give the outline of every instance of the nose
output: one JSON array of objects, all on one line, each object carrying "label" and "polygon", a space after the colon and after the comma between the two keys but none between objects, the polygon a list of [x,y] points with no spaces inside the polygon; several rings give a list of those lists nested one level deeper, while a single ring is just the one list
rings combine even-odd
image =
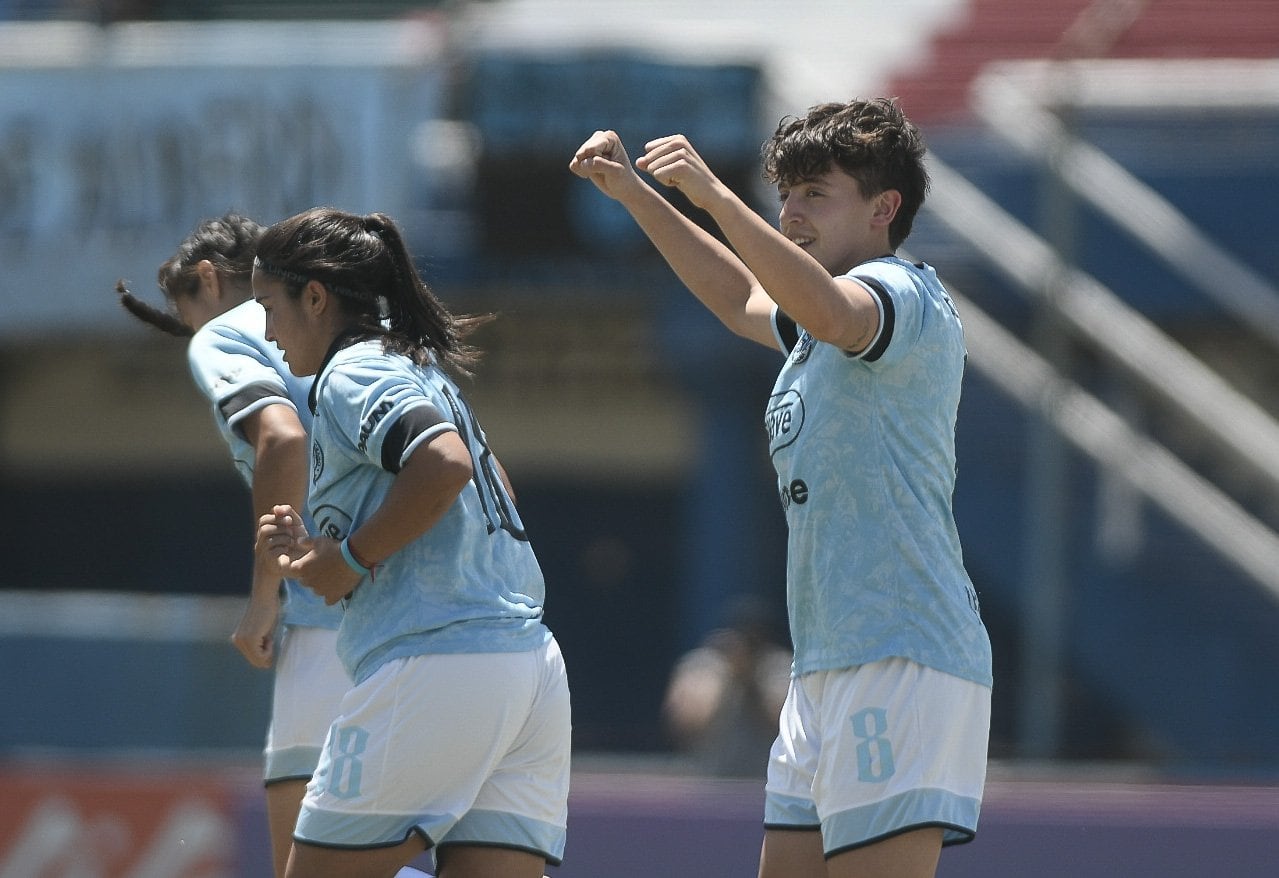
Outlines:
[{"label": "nose", "polygon": [[784,232],[788,224],[792,224],[797,221],[799,210],[799,203],[797,199],[787,198],[781,202],[778,214],[779,225]]}]

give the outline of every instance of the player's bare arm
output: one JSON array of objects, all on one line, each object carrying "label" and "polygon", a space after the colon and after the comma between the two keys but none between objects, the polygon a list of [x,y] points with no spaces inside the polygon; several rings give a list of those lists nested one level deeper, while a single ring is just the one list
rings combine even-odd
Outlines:
[{"label": "player's bare arm", "polygon": [[278,505],[271,514],[262,516],[259,523],[257,551],[265,553],[276,560],[281,576],[294,579],[324,599],[327,605],[332,605],[351,593],[363,578],[348,565],[337,541],[330,538],[308,535],[301,517],[291,505]]},{"label": "player's bare arm", "polygon": [[351,547],[362,558],[374,563],[379,563],[421,536],[437,524],[474,476],[471,454],[457,432],[448,431],[440,433],[417,447],[403,464],[381,505],[350,535]]},{"label": "player's bare arm", "polygon": [[[255,518],[271,512],[274,503],[285,500],[292,505],[300,505],[305,492],[307,457],[307,438],[296,412],[290,405],[269,405],[244,419],[241,429],[255,450],[255,464],[252,487]],[[274,659],[275,632],[281,611],[280,591],[281,577],[278,567],[269,556],[255,551],[250,594],[244,613],[231,637],[232,642],[250,664],[262,668],[270,667]]]},{"label": "player's bare arm", "polygon": [[[832,273],[798,244],[759,215],[718,179],[684,136],[674,135],[649,142],[646,154],[637,161],[637,166],[649,172],[659,183],[679,189],[696,205],[709,213],[768,298],[816,338],[852,352],[860,351],[869,343],[878,327],[878,309],[868,291],[858,283],[832,277]],[[849,264],[837,267],[840,272],[853,266]]]},{"label": "player's bare arm", "polygon": [[590,180],[605,194],[616,199],[625,207],[687,288],[732,332],[772,348],[776,347],[769,320],[773,305],[742,261],[728,248],[685,216],[635,173],[619,137],[613,131],[598,131],[579,148],[569,166],[573,173]]},{"label": "player's bare arm", "polygon": [[502,484],[510,498],[512,503],[518,504],[518,498],[509,475],[507,471],[498,458],[494,456],[493,461]]},{"label": "player's bare arm", "polygon": [[232,643],[252,666],[264,669],[271,668],[275,657],[275,632],[281,615],[281,601],[279,595],[281,578],[276,565],[268,556],[258,556],[256,551],[253,564],[250,597],[230,639]]},{"label": "player's bare arm", "polygon": [[569,165],[570,171],[578,176],[591,181],[607,196],[627,205],[629,199],[643,196],[642,190],[647,187],[631,166],[629,157],[619,136],[614,131],[597,130],[579,147]]},{"label": "player's bare arm", "polygon": [[[457,433],[451,431],[439,434],[416,449],[402,467],[381,505],[354,531],[347,535],[347,546],[352,555],[376,574],[377,566],[439,522],[474,475],[470,454]],[[340,541],[325,536],[309,537],[292,506],[279,506],[260,520],[258,549],[275,558],[281,573],[304,584],[331,605],[352,593],[364,577],[351,566],[341,548]]]}]

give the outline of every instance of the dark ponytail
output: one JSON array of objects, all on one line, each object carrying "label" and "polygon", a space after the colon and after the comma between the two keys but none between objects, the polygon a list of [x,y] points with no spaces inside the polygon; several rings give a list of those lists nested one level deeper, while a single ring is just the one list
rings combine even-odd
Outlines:
[{"label": "dark ponytail", "polygon": [[446,369],[470,376],[481,353],[465,340],[479,326],[493,319],[493,315],[453,315],[421,277],[412,261],[400,230],[389,216],[379,213],[360,216],[329,208],[315,208],[289,218],[267,229],[258,244],[259,270],[284,279],[291,295],[298,295],[303,285],[297,278],[318,280],[339,297],[355,328],[366,337],[381,336],[385,350],[406,355],[422,366],[433,357]]}]

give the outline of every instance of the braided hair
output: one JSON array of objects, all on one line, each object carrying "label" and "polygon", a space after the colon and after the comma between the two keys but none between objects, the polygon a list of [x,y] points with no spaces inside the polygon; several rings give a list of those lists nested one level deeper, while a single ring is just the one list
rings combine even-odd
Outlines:
[{"label": "braided hair", "polygon": [[[179,245],[177,252],[162,263],[157,272],[157,282],[170,307],[178,298],[194,296],[199,286],[198,263],[207,260],[212,264],[223,281],[248,293],[257,241],[263,230],[257,222],[237,213],[228,213],[220,217],[203,220]],[[161,310],[141,300],[128,290],[124,280],[119,280],[115,286],[123,307],[140,320],[168,334],[180,337],[191,337],[195,329],[179,318],[172,310]]]}]

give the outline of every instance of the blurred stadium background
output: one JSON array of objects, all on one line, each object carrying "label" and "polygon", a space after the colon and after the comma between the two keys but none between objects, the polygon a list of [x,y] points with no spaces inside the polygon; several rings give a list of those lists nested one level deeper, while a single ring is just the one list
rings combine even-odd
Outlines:
[{"label": "blurred stadium background", "polygon": [[562,642],[574,687],[576,775],[565,876],[752,875],[759,844],[760,782],[699,779],[671,752],[658,720],[661,695],[674,660],[716,624],[730,595],[755,594],[783,615],[783,529],[757,419],[777,364],[702,315],[623,215],[565,169],[574,148],[597,127],[615,127],[631,145],[679,129],[766,215],[775,199],[757,180],[757,148],[781,116],[823,100],[892,93],[922,128],[933,152],[934,191],[907,246],[951,283],[969,334],[970,371],[959,419],[957,517],[997,656],[991,780],[979,841],[943,856],[940,876],[1273,875],[1279,809],[1279,4],[1268,0],[482,0],[450,2],[0,0],[0,590],[0,876],[264,876],[267,862],[257,770],[270,684],[227,645],[247,578],[247,500],[187,373],[182,346],[133,326],[114,300],[117,277],[146,293],[159,263],[197,220],[235,207],[269,223],[315,203],[394,214],[408,231],[426,277],[460,309],[500,311],[472,397],[516,485],[549,584],[548,620]]}]

